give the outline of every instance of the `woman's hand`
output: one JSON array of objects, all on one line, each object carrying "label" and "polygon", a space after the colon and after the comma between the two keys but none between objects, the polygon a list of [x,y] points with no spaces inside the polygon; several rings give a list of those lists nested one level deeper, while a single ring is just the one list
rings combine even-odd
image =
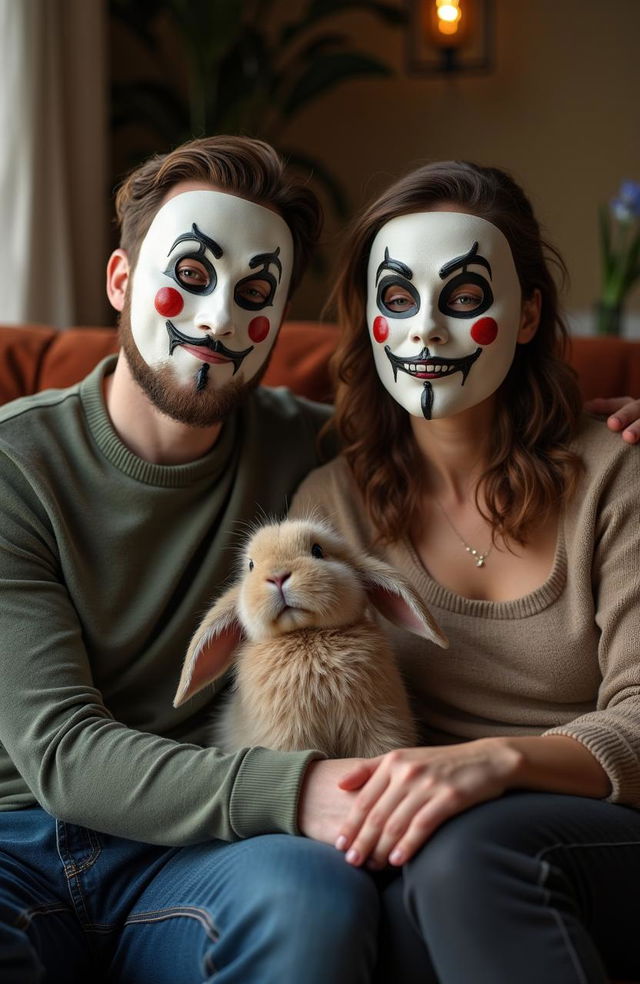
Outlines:
[{"label": "woman's hand", "polygon": [[336,847],[346,852],[346,860],[355,866],[367,862],[371,868],[380,868],[388,864],[403,865],[444,821],[478,803],[500,796],[509,786],[520,765],[520,754],[498,739],[482,739],[452,746],[398,749],[376,759],[366,760],[345,775],[339,784],[343,790],[358,791],[336,840]]},{"label": "woman's hand", "polygon": [[640,399],[635,400],[627,396],[618,398],[597,398],[589,401],[584,405],[587,411],[598,414],[608,415],[607,425],[612,431],[621,432],[622,437],[627,443],[634,444],[640,442]]}]

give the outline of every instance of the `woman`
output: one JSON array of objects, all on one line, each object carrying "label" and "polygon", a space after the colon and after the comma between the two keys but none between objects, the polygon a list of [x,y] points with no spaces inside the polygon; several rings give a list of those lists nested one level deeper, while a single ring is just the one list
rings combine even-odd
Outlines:
[{"label": "woman", "polygon": [[[528,199],[508,175],[496,169],[451,161],[425,166],[392,186],[355,224],[335,295],[344,335],[337,361],[336,421],[345,452],[338,460],[312,474],[299,490],[292,512],[320,511],[353,543],[375,549],[406,575],[422,595],[451,643],[448,652],[395,630],[392,635],[423,727],[424,747],[398,751],[351,768],[339,783],[342,790],[358,790],[335,843],[349,863],[385,869],[390,979],[451,984],[563,984],[606,981],[606,973],[640,974],[635,925],[624,886],[640,882],[640,535],[638,519],[640,457],[604,427],[582,416],[575,378],[560,356],[565,333],[549,262],[565,270],[557,253],[543,242]],[[303,814],[302,831],[322,837]],[[394,866],[402,876],[386,878]]]}]

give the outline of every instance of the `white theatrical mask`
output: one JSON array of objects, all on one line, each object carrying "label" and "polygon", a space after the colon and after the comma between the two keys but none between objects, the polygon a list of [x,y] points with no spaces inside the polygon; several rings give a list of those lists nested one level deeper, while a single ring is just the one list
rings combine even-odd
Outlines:
[{"label": "white theatrical mask", "polygon": [[439,211],[415,213],[396,217],[380,229],[372,244],[368,268],[367,319],[377,372],[386,389],[410,414],[429,419],[450,416],[479,404],[498,389],[513,361],[521,317],[521,291],[510,247],[503,233],[489,221],[464,213]]},{"label": "white theatrical mask", "polygon": [[133,278],[131,309],[131,332],[140,354],[148,365],[155,368],[168,364],[173,367],[177,381],[200,390],[210,386],[219,387],[234,377],[246,383],[262,368],[277,335],[287,300],[293,260],[292,234],[283,218],[273,211],[232,194],[211,190],[197,190],[180,193],[165,203],[156,214],[141,246]]}]

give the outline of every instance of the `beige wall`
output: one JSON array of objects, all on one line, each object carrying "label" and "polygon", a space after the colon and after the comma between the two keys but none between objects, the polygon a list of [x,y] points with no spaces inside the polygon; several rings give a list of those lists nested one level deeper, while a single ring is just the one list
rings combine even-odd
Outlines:
[{"label": "beige wall", "polygon": [[[351,82],[319,100],[285,134],[286,141],[331,164],[344,182],[356,209],[411,165],[429,159],[460,157],[505,167],[524,185],[547,232],[564,255],[573,280],[566,300],[569,312],[588,313],[599,290],[597,206],[614,195],[622,178],[640,179],[640,0],[496,0],[496,67],[490,75],[452,79],[409,77],[405,72],[402,30],[383,28],[365,13],[342,14],[340,27],[351,28],[361,47],[376,53],[395,66],[397,74],[392,80]],[[321,306],[325,290],[311,276],[300,292],[292,313],[314,318]],[[329,220],[326,238],[328,255],[334,256],[339,239],[335,221]],[[633,308],[640,312],[640,291],[634,291]]]}]

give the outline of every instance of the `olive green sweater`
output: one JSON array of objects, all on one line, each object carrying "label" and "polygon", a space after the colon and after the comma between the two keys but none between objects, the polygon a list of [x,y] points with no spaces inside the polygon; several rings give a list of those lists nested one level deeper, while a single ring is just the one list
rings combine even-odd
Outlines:
[{"label": "olive green sweater", "polygon": [[177,710],[171,705],[187,643],[205,609],[233,572],[235,554],[243,533],[258,514],[282,516],[300,479],[317,463],[316,436],[330,409],[296,398],[286,390],[257,389],[226,423],[212,452],[189,464],[161,467],[138,458],[121,443],[110,423],[102,397],[102,376],[114,366],[112,357],[76,386],[15,401],[0,409],[0,810],[13,810],[38,803],[58,818],[137,840],[178,846],[211,838],[235,839],[272,831],[295,832],[298,788],[312,752],[277,753],[255,747],[227,755],[201,745],[214,693],[210,687]]},{"label": "olive green sweater", "polygon": [[[523,598],[499,603],[468,599],[446,589],[431,578],[408,540],[373,550],[403,573],[419,593],[451,642],[449,651],[389,626],[389,633],[412,691],[427,743],[444,743],[495,735],[564,734],[582,742],[600,762],[612,782],[611,800],[640,807],[640,450],[626,446],[601,423],[585,418],[574,447],[586,465],[577,494],[562,515],[553,568],[543,585]],[[308,476],[294,499],[291,515],[301,515],[313,509],[326,517],[351,543],[371,550],[375,536],[362,499],[344,459],[339,458]]]}]

